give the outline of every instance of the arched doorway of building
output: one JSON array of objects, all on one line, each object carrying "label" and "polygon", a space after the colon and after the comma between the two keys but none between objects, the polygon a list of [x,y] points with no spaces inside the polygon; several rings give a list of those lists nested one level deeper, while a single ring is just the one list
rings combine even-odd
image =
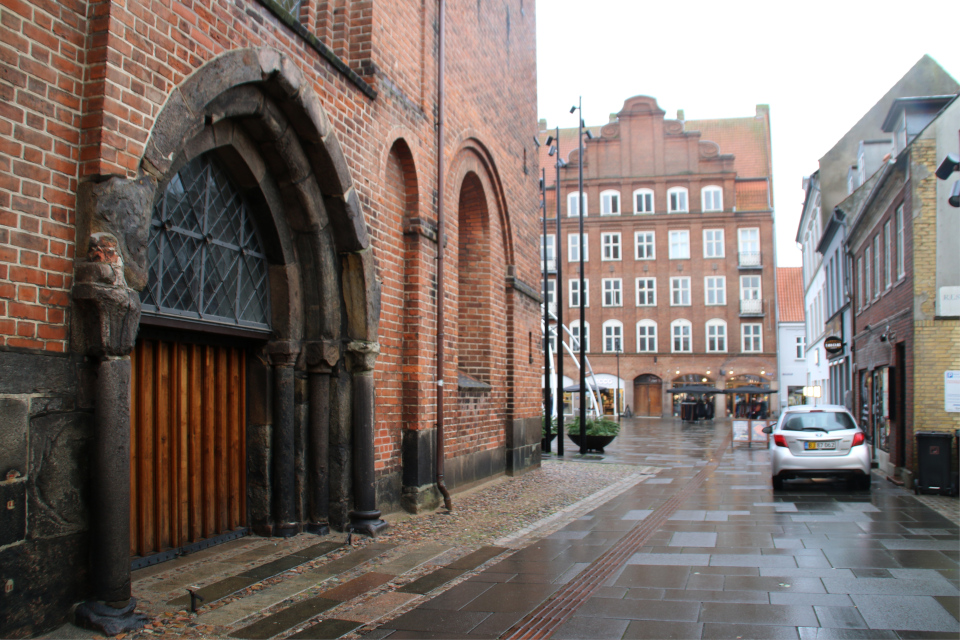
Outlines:
[{"label": "arched doorway of building", "polygon": [[634,415],[641,417],[660,417],[662,413],[663,384],[661,378],[653,374],[641,374],[634,379]]}]

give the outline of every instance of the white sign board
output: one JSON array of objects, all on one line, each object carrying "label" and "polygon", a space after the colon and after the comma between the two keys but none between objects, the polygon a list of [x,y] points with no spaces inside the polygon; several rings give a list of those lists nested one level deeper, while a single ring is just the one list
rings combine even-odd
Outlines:
[{"label": "white sign board", "polygon": [[960,286],[945,286],[939,288],[939,306],[938,315],[950,317],[960,316]]},{"label": "white sign board", "polygon": [[949,370],[944,372],[945,412],[956,412],[960,413],[960,370]]}]

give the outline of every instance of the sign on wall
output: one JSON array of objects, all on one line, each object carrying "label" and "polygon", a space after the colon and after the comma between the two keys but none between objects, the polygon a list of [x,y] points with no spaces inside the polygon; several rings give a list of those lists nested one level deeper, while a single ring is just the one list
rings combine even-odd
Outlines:
[{"label": "sign on wall", "polygon": [[947,370],[944,375],[945,412],[956,412],[960,413],[960,370]]},{"label": "sign on wall", "polygon": [[843,342],[841,338],[834,336],[829,336],[824,341],[824,348],[827,353],[831,354],[835,354],[840,352],[843,348]]},{"label": "sign on wall", "polygon": [[938,315],[947,317],[960,316],[960,286],[945,286],[939,288],[939,306]]}]

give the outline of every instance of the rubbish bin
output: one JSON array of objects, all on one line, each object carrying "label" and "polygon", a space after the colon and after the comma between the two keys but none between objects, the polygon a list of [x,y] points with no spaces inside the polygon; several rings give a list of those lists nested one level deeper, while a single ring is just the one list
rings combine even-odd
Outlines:
[{"label": "rubbish bin", "polygon": [[918,462],[918,472],[915,487],[915,493],[936,493],[942,495],[953,495],[954,489],[951,471],[951,460],[953,435],[949,433],[927,432],[917,432],[916,439]]}]

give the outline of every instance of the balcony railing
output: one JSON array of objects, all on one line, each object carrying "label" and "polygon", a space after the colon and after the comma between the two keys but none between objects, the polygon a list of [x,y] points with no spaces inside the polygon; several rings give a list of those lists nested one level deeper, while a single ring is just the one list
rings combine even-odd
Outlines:
[{"label": "balcony railing", "polygon": [[[551,273],[556,271],[556,259],[546,259],[546,270]],[[544,262],[541,258],[540,268],[542,272],[544,268]]]},{"label": "balcony railing", "polygon": [[740,316],[759,316],[763,315],[763,307],[761,299],[740,299]]},{"label": "balcony railing", "polygon": [[761,257],[761,252],[757,251],[739,251],[739,268],[758,268],[762,266]]}]

